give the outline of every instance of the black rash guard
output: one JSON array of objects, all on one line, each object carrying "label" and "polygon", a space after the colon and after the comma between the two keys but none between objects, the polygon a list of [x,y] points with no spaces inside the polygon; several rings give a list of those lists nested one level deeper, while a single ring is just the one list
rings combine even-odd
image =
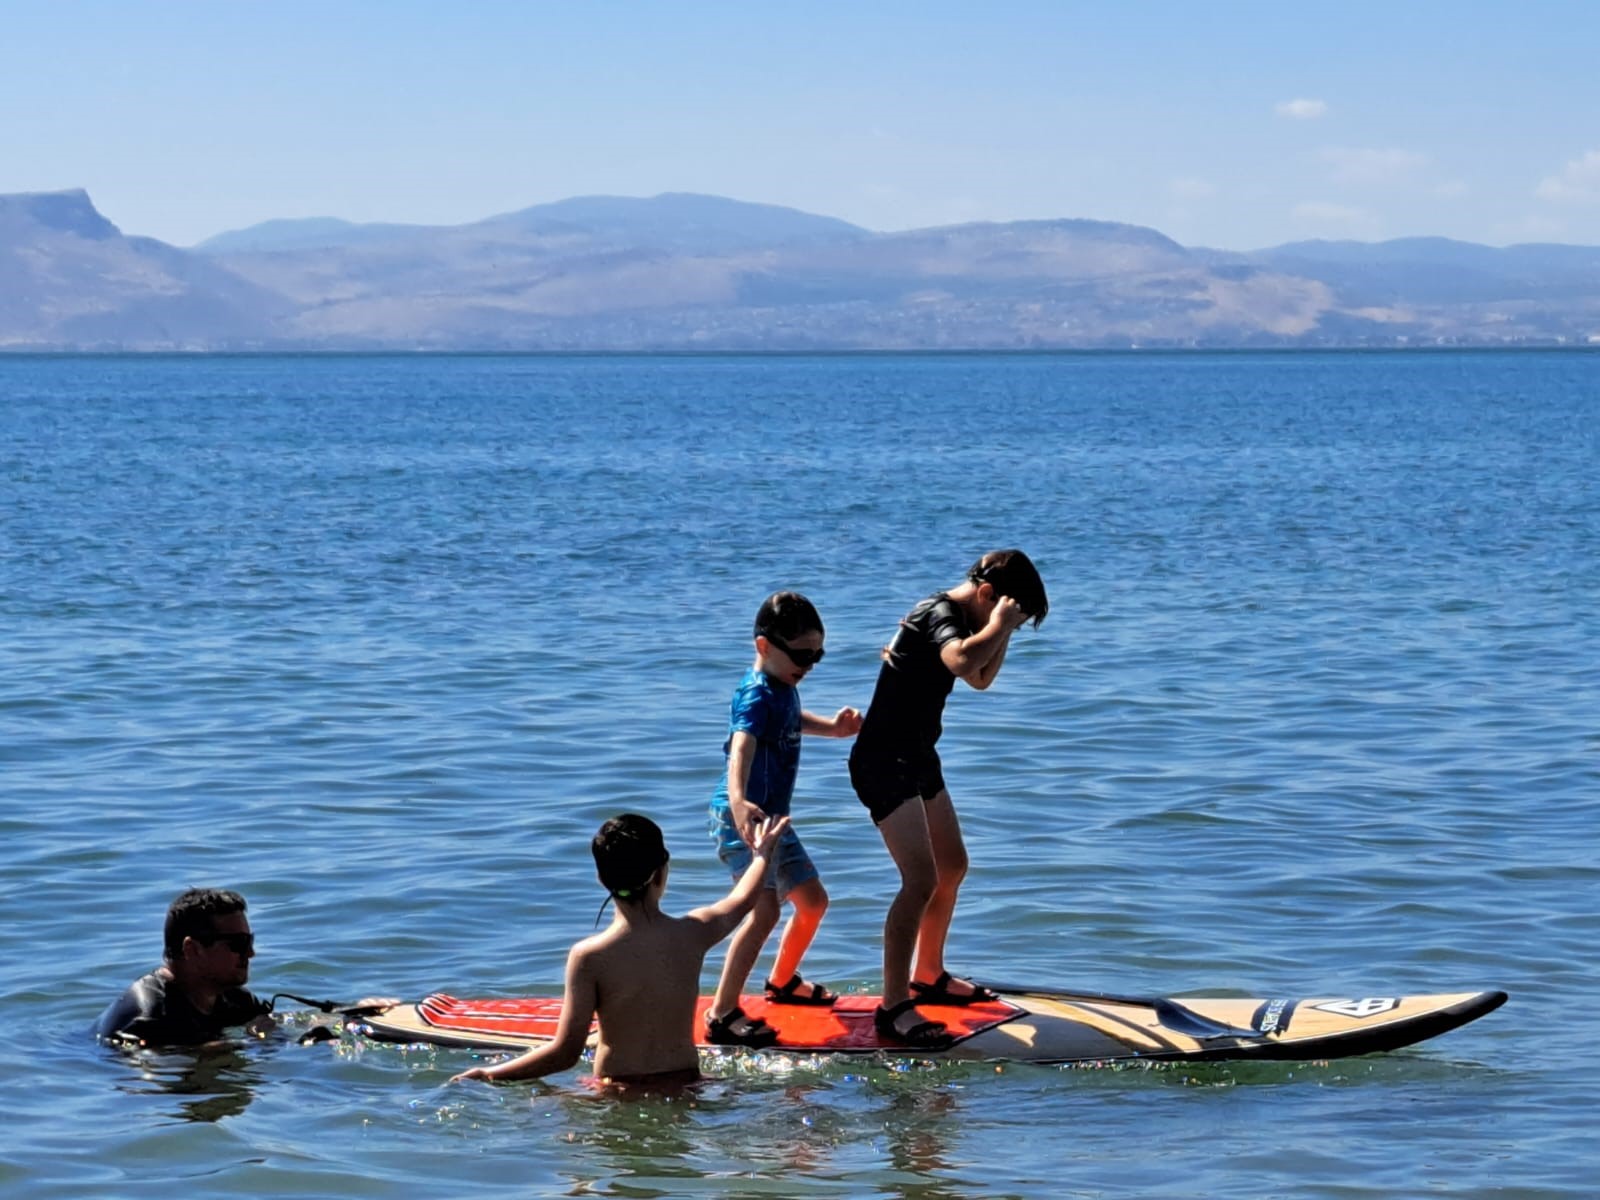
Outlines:
[{"label": "black rash guard", "polygon": [[195,1045],[217,1040],[227,1027],[244,1025],[256,1017],[270,1012],[270,1005],[243,988],[227,988],[220,993],[211,1012],[203,1013],[194,1008],[169,976],[158,970],[139,979],[103,1012],[95,1026],[95,1036],[102,1038],[133,1038],[152,1045]]},{"label": "black rash guard", "polygon": [[941,592],[919,603],[901,623],[886,652],[874,692],[854,748],[862,755],[901,758],[932,750],[942,733],[942,712],[956,679],[939,655],[944,643],[972,636],[961,606]]}]

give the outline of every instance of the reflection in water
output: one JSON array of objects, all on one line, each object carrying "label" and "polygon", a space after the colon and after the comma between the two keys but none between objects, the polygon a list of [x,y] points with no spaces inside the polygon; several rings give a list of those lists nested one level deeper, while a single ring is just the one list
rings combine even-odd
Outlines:
[{"label": "reflection in water", "polygon": [[[584,1092],[562,1091],[555,1096],[566,1117],[567,1140],[597,1149],[615,1176],[628,1179],[627,1196],[647,1198],[681,1195],[704,1174],[695,1152],[703,1134],[701,1121],[730,1106],[717,1096],[726,1086],[710,1079],[696,1084],[664,1089],[619,1088],[594,1082]],[[579,1191],[594,1186],[607,1177],[604,1173],[586,1178],[574,1174],[567,1176]]]},{"label": "reflection in water", "polygon": [[853,1172],[860,1161],[881,1161],[892,1173],[894,1194],[918,1200],[955,1200],[986,1191],[984,1179],[966,1179],[952,1145],[959,1136],[965,1072],[918,1068],[895,1062],[783,1061],[756,1057],[739,1060],[732,1078],[714,1078],[672,1094],[629,1095],[598,1087],[580,1092],[553,1089],[534,1101],[534,1107],[559,1118],[565,1141],[589,1149],[568,1179],[576,1191],[625,1183],[628,1196],[651,1197],[707,1193],[706,1181],[737,1175],[756,1185],[823,1192]]},{"label": "reflection in water", "polygon": [[118,1090],[137,1095],[171,1095],[182,1098],[175,1114],[183,1120],[213,1122],[243,1113],[254,1098],[255,1089],[265,1080],[259,1066],[234,1043],[217,1043],[194,1050],[118,1050],[114,1053],[136,1073],[136,1078],[116,1084]]},{"label": "reflection in water", "polygon": [[782,1093],[788,1132],[773,1142],[773,1159],[787,1170],[804,1174],[814,1174],[827,1165],[832,1147],[832,1139],[829,1135],[828,1089],[818,1080],[784,1086]]},{"label": "reflection in water", "polygon": [[891,1098],[883,1123],[889,1159],[894,1168],[908,1177],[901,1186],[900,1195],[915,1200],[942,1200],[970,1195],[970,1187],[957,1178],[947,1177],[951,1171],[947,1140],[960,1107],[957,1095],[947,1090],[899,1092]]}]

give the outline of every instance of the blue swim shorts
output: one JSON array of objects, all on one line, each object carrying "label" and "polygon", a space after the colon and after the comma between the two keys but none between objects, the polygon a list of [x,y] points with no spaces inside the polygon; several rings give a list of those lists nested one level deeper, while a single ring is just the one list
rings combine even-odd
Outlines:
[{"label": "blue swim shorts", "polygon": [[[819,873],[791,824],[779,838],[766,886],[776,889],[780,901],[784,900],[793,889],[819,877]],[[708,831],[716,844],[718,856],[736,881],[753,862],[753,851],[739,836],[728,807],[713,805],[708,814]]]}]

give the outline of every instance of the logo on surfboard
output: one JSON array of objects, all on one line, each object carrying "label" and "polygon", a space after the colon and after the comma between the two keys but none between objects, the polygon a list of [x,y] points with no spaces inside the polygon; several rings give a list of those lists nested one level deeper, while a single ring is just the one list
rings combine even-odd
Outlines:
[{"label": "logo on surfboard", "polygon": [[1286,1012],[1292,1011],[1292,1002],[1285,999],[1275,999],[1267,1002],[1259,1012],[1255,1025],[1256,1030],[1263,1034],[1285,1032],[1287,1028]]},{"label": "logo on surfboard", "polygon": [[1313,1005],[1314,1009],[1356,1019],[1363,1019],[1391,1011],[1399,1006],[1400,1002],[1399,998],[1366,998],[1362,999],[1339,1000]]}]

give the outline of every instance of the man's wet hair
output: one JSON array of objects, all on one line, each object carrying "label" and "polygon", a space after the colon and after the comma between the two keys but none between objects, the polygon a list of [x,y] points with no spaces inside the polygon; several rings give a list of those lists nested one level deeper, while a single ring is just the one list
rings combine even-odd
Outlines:
[{"label": "man's wet hair", "polygon": [[988,582],[998,595],[1011,598],[1030,617],[1035,629],[1041,624],[1048,611],[1049,606],[1044,584],[1035,566],[1021,549],[1005,549],[990,552],[982,556],[968,571],[968,579],[975,583]]},{"label": "man's wet hair", "polygon": [[826,633],[818,611],[809,599],[798,592],[780,591],[771,595],[762,603],[754,622],[754,636],[779,637],[784,640],[796,638],[811,632]]},{"label": "man's wet hair", "polygon": [[214,918],[248,911],[246,901],[239,893],[228,889],[190,888],[178,896],[169,907],[164,926],[164,956],[168,962],[178,962],[182,957],[183,942],[188,936],[204,941],[214,933]]},{"label": "man's wet hair", "polygon": [[670,859],[661,830],[656,823],[644,816],[628,813],[607,820],[592,840],[591,847],[600,881],[611,897],[621,901],[635,900],[641,895],[654,876]]}]

